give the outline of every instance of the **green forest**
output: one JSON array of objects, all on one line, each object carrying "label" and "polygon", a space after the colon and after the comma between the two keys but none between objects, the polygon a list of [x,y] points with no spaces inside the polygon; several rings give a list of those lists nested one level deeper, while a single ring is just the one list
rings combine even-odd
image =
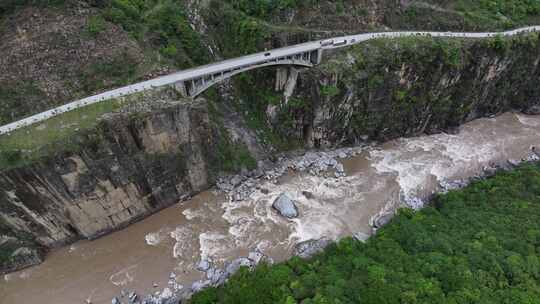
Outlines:
[{"label": "green forest", "polygon": [[331,304],[359,303],[388,304],[436,303],[447,304],[483,303],[531,304],[540,302],[540,162],[522,166],[510,172],[501,172],[490,178],[473,182],[469,187],[436,196],[429,206],[418,212],[403,208],[391,222],[365,243],[348,238],[332,245],[319,255],[309,260],[294,258],[286,262],[274,265],[260,265],[253,271],[243,269],[229,280],[223,287],[206,289],[191,299],[191,304],[218,303],[238,303]]}]

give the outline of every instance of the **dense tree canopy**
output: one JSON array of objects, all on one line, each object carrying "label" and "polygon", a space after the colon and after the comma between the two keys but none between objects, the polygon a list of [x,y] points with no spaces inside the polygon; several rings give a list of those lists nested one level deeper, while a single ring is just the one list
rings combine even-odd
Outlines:
[{"label": "dense tree canopy", "polygon": [[540,303],[540,164],[529,164],[510,172],[500,173],[492,178],[474,183],[465,189],[438,196],[430,206],[418,212],[402,209],[398,216],[365,244],[349,238],[329,247],[325,252],[310,260],[292,259],[284,263],[271,266],[261,265],[251,272],[244,268],[223,287],[208,289],[194,296],[192,304],[215,303],[282,303],[289,304],[356,303],[391,304],[433,303],[450,304],[473,303]]}]

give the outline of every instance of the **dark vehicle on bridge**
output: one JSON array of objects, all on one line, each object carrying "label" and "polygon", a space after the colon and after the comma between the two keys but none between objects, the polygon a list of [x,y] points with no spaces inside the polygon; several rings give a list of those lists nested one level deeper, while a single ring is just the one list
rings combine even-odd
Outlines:
[{"label": "dark vehicle on bridge", "polygon": [[271,55],[271,52],[267,52],[263,54],[265,55],[263,56],[267,56],[266,57]]}]

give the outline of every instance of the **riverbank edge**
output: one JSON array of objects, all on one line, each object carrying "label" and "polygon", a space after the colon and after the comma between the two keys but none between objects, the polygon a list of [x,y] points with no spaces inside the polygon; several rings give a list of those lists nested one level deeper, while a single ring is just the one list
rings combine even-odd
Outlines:
[{"label": "riverbank edge", "polygon": [[[528,158],[517,161],[512,159],[508,159],[505,165],[495,165],[488,168],[484,168],[482,174],[473,176],[466,181],[459,181],[455,186],[437,193],[432,196],[421,209],[416,210],[406,207],[401,207],[396,209],[394,215],[397,216],[401,213],[407,213],[416,212],[428,207],[434,207],[437,202],[437,197],[444,195],[449,191],[461,191],[475,184],[474,183],[495,178],[501,174],[518,171],[528,166],[535,167],[536,170],[540,171],[540,150],[533,146]],[[170,302],[173,303],[182,303],[187,300],[189,304],[201,303],[210,298],[203,294],[214,288],[230,288],[225,286],[229,284],[230,280],[235,278],[238,274],[234,274],[221,284],[205,288],[196,292],[184,292],[183,296],[178,298],[178,302]],[[355,234],[332,242],[327,242],[324,248],[320,248],[318,252],[308,257],[307,260],[315,258],[319,255],[328,251],[329,246],[338,244],[348,239],[352,239],[362,243],[367,243],[368,239],[360,239]],[[277,267],[281,264],[287,263],[297,256],[293,256],[285,261],[275,264],[268,264],[264,261],[259,265],[249,268],[249,271],[253,271],[258,267]],[[394,218],[390,219],[381,226],[374,229],[375,232],[379,229],[392,224]],[[194,302],[194,297],[201,296],[201,302]],[[244,266],[237,269],[240,270],[248,268]],[[375,233],[369,238],[376,237]]]}]

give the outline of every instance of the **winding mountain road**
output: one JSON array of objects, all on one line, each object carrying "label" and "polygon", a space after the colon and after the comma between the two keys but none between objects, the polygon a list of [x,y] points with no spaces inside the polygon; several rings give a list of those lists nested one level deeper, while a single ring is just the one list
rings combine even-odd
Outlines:
[{"label": "winding mountain road", "polygon": [[26,126],[37,123],[66,112],[89,105],[108,100],[155,88],[198,79],[203,79],[207,76],[221,75],[250,66],[258,65],[292,56],[297,56],[310,52],[327,50],[350,46],[373,39],[384,38],[394,38],[412,36],[424,36],[458,38],[485,38],[497,36],[511,36],[534,31],[540,31],[540,26],[531,26],[504,32],[446,32],[412,31],[384,32],[359,34],[319,40],[271,50],[222,61],[177,72],[112,90],[71,102],[62,106],[22,119],[0,127],[0,135],[5,134]]}]

